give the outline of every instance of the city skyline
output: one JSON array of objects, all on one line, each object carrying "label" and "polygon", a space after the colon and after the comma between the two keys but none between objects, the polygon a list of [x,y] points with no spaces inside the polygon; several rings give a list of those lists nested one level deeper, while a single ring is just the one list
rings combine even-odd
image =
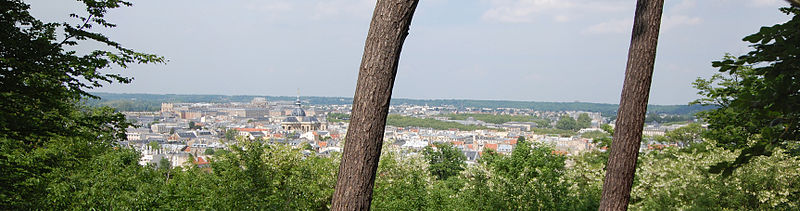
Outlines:
[{"label": "city skyline", "polygon": [[[111,10],[107,17],[110,21],[119,25],[117,29],[100,31],[131,48],[164,56],[171,61],[165,65],[133,65],[120,73],[136,78],[130,85],[113,84],[91,91],[121,93],[250,95],[292,96],[299,87],[305,96],[352,97],[361,56],[374,1],[337,0],[312,2],[276,1],[198,2],[191,1],[135,2],[133,7]],[[629,42],[634,2],[614,0],[525,1],[495,0],[465,2],[441,0],[420,2],[401,58],[393,97],[415,99],[461,99],[562,102],[618,103]],[[789,17],[777,11],[785,2],[778,0],[721,0],[707,1],[683,0],[666,2],[650,99],[651,104],[684,104],[698,98],[690,84],[696,77],[708,77],[717,71],[709,64],[728,53],[739,55],[750,51],[741,38],[755,32],[762,26],[784,22]],[[31,1],[33,15],[49,22],[65,22],[69,13],[81,11],[79,2],[48,2]]]}]

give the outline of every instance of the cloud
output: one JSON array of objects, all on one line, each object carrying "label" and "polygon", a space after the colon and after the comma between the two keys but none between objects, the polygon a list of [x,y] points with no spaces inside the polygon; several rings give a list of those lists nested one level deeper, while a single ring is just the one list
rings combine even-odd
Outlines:
[{"label": "cloud", "polygon": [[766,6],[775,6],[784,5],[787,3],[783,0],[751,0],[750,5],[759,7]]},{"label": "cloud", "polygon": [[596,24],[589,27],[582,31],[583,34],[616,34],[629,33],[632,29],[633,19],[620,19],[612,20]]},{"label": "cloud", "polygon": [[[617,19],[604,22],[593,25],[588,27],[581,32],[584,34],[617,34],[630,33],[632,30],[633,19],[627,18],[629,19]],[[667,31],[673,29],[677,27],[689,25],[696,25],[701,23],[702,19],[698,17],[694,17],[682,15],[672,15],[668,16],[662,17],[661,30],[662,32]]]},{"label": "cloud", "polygon": [[315,1],[298,1],[276,0],[261,1],[259,0],[251,0],[244,5],[246,10],[268,16],[270,20],[290,20],[294,21],[307,20],[313,21],[355,17],[361,18],[371,15],[372,10],[375,5],[376,0],[337,0]]},{"label": "cloud", "polygon": [[483,18],[487,20],[492,20],[502,22],[530,22],[534,20],[536,15],[541,12],[556,9],[562,9],[574,7],[573,2],[566,0],[519,0],[515,1],[503,0],[495,0],[491,1],[493,6],[488,11],[484,13]]},{"label": "cloud", "polygon": [[291,3],[282,1],[268,1],[264,2],[250,2],[252,3],[245,5],[246,9],[253,11],[264,12],[283,12],[292,10],[293,6]]},{"label": "cloud", "polygon": [[668,10],[674,13],[678,13],[687,12],[687,11],[696,7],[696,0],[684,0],[679,3],[671,7],[666,7],[669,5],[665,5],[665,10]]},{"label": "cloud", "polygon": [[591,13],[602,13],[620,11],[624,10],[633,6],[633,5],[626,1],[612,0],[517,0],[489,0],[490,8],[483,14],[482,19],[489,21],[515,23],[526,23],[533,22],[542,16],[549,17],[554,21],[559,22],[563,22],[570,21],[577,18],[582,14]]},{"label": "cloud", "polygon": [[702,22],[702,19],[698,17],[693,17],[682,15],[672,15],[670,16],[662,17],[662,26],[661,24],[662,31],[664,30],[668,30],[672,29],[676,27],[687,25],[696,25]]},{"label": "cloud", "polygon": [[321,19],[325,19],[333,17],[344,16],[353,16],[362,17],[358,14],[364,14],[371,15],[371,12],[374,7],[376,3],[376,0],[328,0],[319,2],[313,5],[314,14],[311,18],[317,20]]}]

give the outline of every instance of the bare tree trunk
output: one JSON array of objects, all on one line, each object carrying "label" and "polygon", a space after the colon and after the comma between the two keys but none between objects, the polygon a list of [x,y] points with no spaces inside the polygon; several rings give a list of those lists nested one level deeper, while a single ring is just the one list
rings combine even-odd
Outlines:
[{"label": "bare tree trunk", "polygon": [[663,7],[663,0],[638,0],[637,3],[625,77],[612,145],[609,157],[599,210],[626,210],[628,205],[642,135],[655,59],[659,30]]},{"label": "bare tree trunk", "polygon": [[371,202],[374,181],[380,155],[388,109],[402,46],[407,35],[409,28],[418,0],[378,0],[372,19],[366,41],[357,83],[350,124],[346,135],[346,139],[335,190],[332,201],[332,210],[369,210]]}]

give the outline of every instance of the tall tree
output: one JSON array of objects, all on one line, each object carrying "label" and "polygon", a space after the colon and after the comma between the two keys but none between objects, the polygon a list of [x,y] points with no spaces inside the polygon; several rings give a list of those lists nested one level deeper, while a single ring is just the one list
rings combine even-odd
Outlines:
[{"label": "tall tree", "polygon": [[638,0],[637,2],[624,82],[613,141],[611,146],[600,206],[600,210],[623,210],[627,209],[641,140],[648,100],[656,53],[657,44],[663,7],[663,0]]},{"label": "tall tree", "polygon": [[578,123],[575,119],[570,116],[566,115],[564,115],[557,121],[556,126],[557,129],[568,130],[574,130],[579,127]]},{"label": "tall tree", "polygon": [[744,37],[744,41],[751,43],[753,50],[736,58],[727,54],[723,60],[713,62],[712,66],[719,68],[720,73],[707,80],[699,78],[694,84],[703,97],[693,103],[718,106],[715,109],[698,113],[709,125],[705,138],[713,139],[720,146],[733,151],[742,150],[734,162],[723,162],[715,166],[712,171],[721,171],[728,176],[737,167],[747,163],[755,156],[768,156],[779,147],[795,155],[800,155],[800,94],[800,45],[800,7],[780,8],[783,13],[793,16],[788,22],[771,26],[763,27],[757,33]]},{"label": "tall tree", "polygon": [[[127,196],[136,184],[123,184],[104,190],[90,190],[95,188],[112,187],[110,180],[115,179],[94,180],[100,175],[106,175],[113,170],[118,175],[131,176],[124,169],[139,172],[142,168],[136,162],[135,152],[124,150],[112,150],[112,145],[125,137],[124,131],[128,124],[124,116],[108,108],[91,108],[80,104],[83,99],[94,97],[86,91],[109,82],[129,83],[131,79],[118,74],[104,73],[105,68],[124,68],[133,63],[164,63],[163,57],[134,51],[93,30],[99,27],[112,28],[116,26],[103,18],[110,9],[132,5],[122,0],[80,0],[85,6],[85,11],[72,14],[73,22],[48,23],[40,21],[29,13],[30,6],[20,0],[0,0],[0,205],[0,209],[23,210],[48,208],[63,209],[89,200],[69,200],[74,196],[86,197],[96,193],[114,193],[113,198],[105,198],[108,202]],[[80,47],[85,53],[80,53],[75,49]],[[129,204],[132,209],[144,209]],[[95,161],[106,165],[94,165]]]},{"label": "tall tree", "polygon": [[430,146],[425,147],[423,151],[424,158],[429,162],[428,171],[438,179],[441,180],[445,180],[450,177],[458,175],[464,168],[466,157],[459,149],[448,143],[435,143],[436,150]]},{"label": "tall tree", "polygon": [[[93,0],[83,0],[86,6],[86,14],[70,14],[77,19],[77,24],[61,23],[46,23],[36,19],[28,11],[30,6],[19,0],[2,0],[0,4],[0,27],[0,83],[0,136],[20,140],[30,148],[38,146],[42,139],[54,135],[74,136],[80,132],[81,120],[72,118],[71,112],[84,110],[75,106],[85,97],[95,97],[86,90],[102,86],[102,83],[128,83],[132,79],[118,74],[104,73],[100,70],[116,66],[124,68],[131,63],[143,63],[164,62],[163,58],[155,55],[136,52],[132,49],[126,48],[102,34],[90,30],[94,27],[111,28],[117,26],[103,19],[105,14],[109,9],[132,5],[120,0],[97,1]],[[98,48],[83,56],[74,50],[80,40],[93,41],[108,47]],[[63,29],[65,38],[57,37],[56,32]]]},{"label": "tall tree", "polygon": [[359,73],[356,90],[354,97],[351,121],[346,135],[347,139],[343,152],[336,185],[331,207],[332,210],[368,210],[370,207],[375,176],[378,165],[390,100],[402,46],[407,35],[418,0],[379,0],[376,5],[367,37]]},{"label": "tall tree", "polygon": [[587,128],[591,127],[591,123],[592,119],[587,113],[581,113],[577,119],[578,130],[579,129]]}]

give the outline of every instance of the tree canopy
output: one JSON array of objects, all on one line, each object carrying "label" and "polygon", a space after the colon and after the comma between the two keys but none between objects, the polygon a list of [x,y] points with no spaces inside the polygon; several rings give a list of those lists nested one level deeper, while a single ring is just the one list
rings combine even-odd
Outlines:
[{"label": "tree canopy", "polygon": [[[104,20],[107,10],[132,5],[128,2],[116,0],[101,1],[82,0],[86,11],[70,15],[75,22],[46,23],[35,18],[29,13],[30,6],[19,0],[2,0],[0,4],[0,87],[0,161],[1,176],[0,201],[4,209],[30,209],[80,207],[105,198],[113,203],[134,209],[143,209],[147,203],[146,197],[137,202],[137,196],[113,190],[118,189],[141,191],[148,188],[140,183],[125,184],[127,180],[138,177],[142,181],[148,181],[155,177],[139,167],[137,154],[131,150],[113,150],[116,141],[124,139],[124,129],[130,125],[123,116],[109,108],[84,107],[82,100],[94,97],[86,91],[101,86],[105,83],[128,83],[132,79],[118,74],[104,73],[107,68],[124,68],[133,63],[160,63],[165,61],[163,57],[134,51],[97,32],[90,31],[95,27],[114,28],[114,24]],[[100,44],[96,49],[89,49],[87,53],[78,53],[78,43],[94,42]],[[92,181],[102,175],[125,174],[103,182]],[[96,204],[95,208],[111,208],[102,204]],[[86,50],[86,45],[81,45],[81,51]],[[90,199],[81,197],[98,197]]]},{"label": "tree canopy", "polygon": [[426,146],[423,151],[423,154],[429,165],[427,170],[438,179],[441,180],[445,180],[452,176],[456,176],[464,169],[466,157],[459,149],[454,147],[450,144],[442,143],[434,143],[435,149],[430,146]]},{"label": "tree canopy", "polygon": [[746,36],[743,40],[752,44],[753,50],[739,57],[725,56],[722,60],[711,63],[722,73],[716,74],[709,79],[698,79],[694,84],[702,98],[693,103],[718,106],[717,109],[700,112],[699,115],[710,125],[706,138],[713,139],[722,147],[732,150],[742,150],[735,162],[724,162],[717,165],[711,170],[728,174],[738,166],[748,162],[755,156],[769,155],[777,149],[785,149],[788,154],[800,155],[800,93],[800,37],[800,7],[780,8],[783,13],[793,16],[789,22],[763,27],[755,34]]}]

